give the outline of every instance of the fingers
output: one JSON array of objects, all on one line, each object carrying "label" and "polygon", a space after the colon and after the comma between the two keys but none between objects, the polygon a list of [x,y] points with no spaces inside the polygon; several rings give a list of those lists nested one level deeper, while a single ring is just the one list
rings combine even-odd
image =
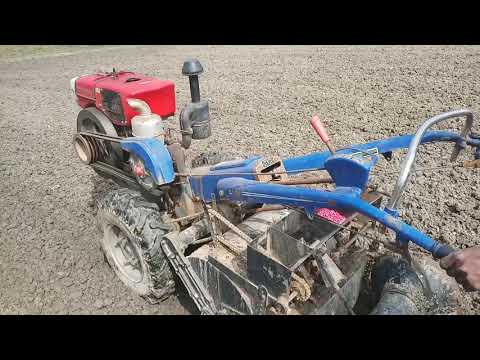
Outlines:
[{"label": "fingers", "polygon": [[459,266],[459,258],[452,260],[450,259],[444,266],[450,265],[450,267],[446,268],[446,272],[450,277],[455,278],[456,282],[462,286],[466,291],[473,291],[477,290],[472,284],[472,279],[468,275],[467,269],[462,265]]},{"label": "fingers", "polygon": [[456,273],[455,279],[459,285],[460,284],[466,291],[473,291],[477,290],[472,284],[472,282],[467,273],[461,270],[457,270],[457,275]]},{"label": "fingers", "polygon": [[465,280],[467,276],[467,273],[459,268],[451,267],[452,268],[448,268],[446,271],[448,275],[449,276],[456,279],[456,281],[460,283],[461,282]]},{"label": "fingers", "polygon": [[473,265],[466,262],[464,262],[461,266],[457,268],[455,276],[456,281],[463,286],[466,291],[473,291],[480,290],[480,280],[479,273],[480,271],[478,263]]},{"label": "fingers", "polygon": [[446,269],[446,274],[447,272],[448,276],[452,277],[456,277],[457,269],[453,267],[451,267]]},{"label": "fingers", "polygon": [[440,260],[440,265],[446,272],[449,276],[455,278],[458,283],[461,283],[465,281],[467,275],[463,268],[461,268],[461,262],[459,258],[460,253],[456,252],[458,253],[453,253],[445,257]]},{"label": "fingers", "polygon": [[449,276],[454,278],[467,291],[471,291],[480,290],[480,248],[468,248],[458,252],[449,255],[440,260],[440,266],[446,271]]},{"label": "fingers", "polygon": [[468,292],[473,292],[478,290],[477,288],[473,287],[469,281],[465,280],[461,282],[460,285],[462,285],[463,289]]},{"label": "fingers", "polygon": [[[441,259],[440,261],[440,265],[443,269],[447,270],[453,266],[457,260],[457,253],[452,253],[447,256]],[[452,275],[449,274],[451,277]],[[446,272],[448,273],[448,271]]]},{"label": "fingers", "polygon": [[453,276],[456,280],[457,282],[461,284],[467,281],[467,273],[464,271],[460,269],[456,269]]}]

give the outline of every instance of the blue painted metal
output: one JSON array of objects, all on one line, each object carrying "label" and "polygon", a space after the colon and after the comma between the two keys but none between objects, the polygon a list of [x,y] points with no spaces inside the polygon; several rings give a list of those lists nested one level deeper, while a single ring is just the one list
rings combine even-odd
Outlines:
[{"label": "blue painted metal", "polygon": [[368,156],[367,154],[367,159],[360,157],[353,158],[349,155],[345,154],[337,154],[329,157],[325,162],[325,169],[327,170],[334,181],[337,187],[356,187],[361,189],[362,191],[366,189],[368,182],[370,171],[378,160],[378,156],[374,155]]},{"label": "blue painted metal", "polygon": [[480,135],[478,134],[470,134],[471,138],[467,139],[467,144],[475,148],[474,155],[474,159],[480,159]]},{"label": "blue painted metal", "polygon": [[245,160],[234,161],[230,161],[218,164],[209,168],[209,171],[204,175],[208,176],[190,176],[189,180],[193,193],[204,201],[209,202],[212,200],[211,195],[217,193],[217,184],[219,180],[226,178],[232,177],[232,173],[237,173],[248,174],[246,175],[241,175],[246,179],[254,180],[256,176],[251,173],[255,172],[255,168],[258,161],[262,157],[256,156]]},{"label": "blue painted metal", "polygon": [[348,212],[358,212],[382,224],[391,229],[399,236],[404,239],[411,241],[428,251],[434,253],[440,249],[442,245],[416,229],[384,211],[383,211],[361,199],[361,190],[357,188],[341,188],[331,192],[301,187],[296,187],[274,184],[262,183],[241,178],[230,178],[221,179],[218,183],[218,190],[223,192],[223,198],[233,201],[252,203],[279,204],[301,207],[305,208],[308,212],[312,213],[315,208],[325,208],[336,209]]},{"label": "blue painted metal", "polygon": [[[408,147],[414,135],[405,135],[393,137],[389,139],[369,142],[365,144],[353,145],[347,149],[338,150],[334,157],[329,151],[302,156],[284,159],[283,163],[287,171],[297,171],[305,169],[326,169],[328,164],[328,170],[335,182],[337,186],[354,186],[364,190],[368,182],[368,173],[379,158],[373,156],[370,162],[359,163],[354,160],[349,160],[342,157],[348,154],[350,155],[359,151],[367,151],[373,149],[377,149],[379,153],[387,153],[399,149]],[[211,194],[216,192],[216,185],[219,180],[224,178],[231,177],[232,173],[245,179],[254,180],[255,165],[261,157],[256,156],[246,160],[239,160],[231,161],[212,166],[206,176],[201,176],[197,175],[189,177],[190,184],[195,195],[207,202],[211,202]],[[426,133],[422,139],[422,143],[437,141],[456,141],[460,138],[458,134],[446,131],[431,131]]]},{"label": "blue painted metal", "polygon": [[384,210],[386,213],[396,218],[400,217],[399,216],[399,211],[396,209],[392,209],[385,207]]},{"label": "blue painted metal", "polygon": [[[351,157],[353,153],[375,150],[379,154],[387,155],[396,150],[409,147],[414,135],[405,135],[368,143],[355,145],[338,150],[334,156],[328,151],[284,159],[283,163],[287,171],[299,171],[309,169],[326,169],[334,180],[337,188],[333,191],[325,191],[300,187],[257,182],[254,174],[257,164],[261,157],[255,157],[245,160],[227,162],[219,164],[210,168],[205,176],[193,176],[189,177],[193,192],[207,202],[211,202],[211,195],[215,194],[218,199],[255,204],[281,204],[304,208],[307,214],[312,216],[316,208],[327,208],[340,210],[347,215],[358,212],[380,223],[393,230],[402,241],[411,241],[435,255],[449,252],[445,245],[442,245],[399,219],[397,209],[388,209],[382,210],[361,199],[361,193],[366,189],[370,171],[378,160],[378,155]],[[446,131],[430,131],[423,136],[421,143],[440,141],[456,142],[462,139],[459,134]],[[467,144],[478,148],[477,139],[467,139]]]},{"label": "blue painted metal", "polygon": [[[406,135],[404,136],[399,136],[384,140],[376,141],[364,144],[353,145],[347,149],[338,150],[336,155],[333,157],[329,151],[302,156],[284,159],[282,160],[287,171],[297,171],[305,169],[325,169],[327,160],[331,159],[328,166],[330,174],[338,186],[354,186],[363,189],[367,186],[369,172],[378,159],[374,156],[370,162],[365,162],[362,164],[354,164],[354,160],[348,160],[342,158],[342,155],[351,154],[361,151],[367,151],[373,149],[377,149],[379,153],[387,153],[402,148],[408,147],[413,135]],[[244,160],[239,160],[226,162],[211,167],[204,177],[196,175],[188,178],[195,195],[207,202],[211,202],[211,194],[216,192],[216,183],[221,179],[233,176],[237,176],[253,180],[255,179],[255,175],[251,174],[255,171],[255,166],[257,162],[261,157],[257,156]],[[456,141],[460,138],[458,134],[445,131],[432,131],[426,133],[422,139],[422,143],[437,141]],[[353,166],[348,170],[347,163]],[[343,159],[334,161],[332,160],[341,158]],[[355,175],[350,172],[355,170]]]},{"label": "blue painted metal", "polygon": [[[402,135],[383,140],[374,141],[364,144],[356,144],[344,149],[337,150],[337,154],[351,154],[360,150],[366,151],[373,148],[377,148],[379,153],[383,154],[400,149],[407,148],[414,135]],[[333,155],[328,151],[324,151],[301,156],[288,158],[283,160],[283,163],[287,171],[312,168],[317,169],[325,169],[325,161]],[[421,143],[425,143],[439,141],[446,141],[455,142],[462,137],[458,134],[447,131],[429,131],[423,137]]]},{"label": "blue painted metal", "polygon": [[249,167],[249,165],[253,162],[251,161],[257,160],[261,158],[260,156],[255,156],[247,159],[239,160],[235,160],[222,162],[218,164],[214,165],[210,167],[210,170],[215,171],[224,170],[228,169],[229,173],[230,171],[231,173],[232,169]]},{"label": "blue painted metal", "polygon": [[138,157],[143,161],[145,168],[152,177],[157,185],[161,185],[173,182],[175,176],[172,158],[164,143],[154,138],[144,138],[131,137],[121,140],[120,142],[122,149],[136,155]]},{"label": "blue painted metal", "polygon": [[[397,243],[403,246],[408,246],[407,244],[409,240],[408,238],[403,237],[400,233],[396,233],[396,239]],[[395,218],[399,218],[399,213],[398,209],[395,209],[386,207],[382,210],[386,213],[390,215]]]}]

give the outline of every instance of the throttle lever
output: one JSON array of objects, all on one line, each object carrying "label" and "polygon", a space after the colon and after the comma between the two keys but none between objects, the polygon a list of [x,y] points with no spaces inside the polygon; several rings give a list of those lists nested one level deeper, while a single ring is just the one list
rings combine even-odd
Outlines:
[{"label": "throttle lever", "polygon": [[323,142],[327,147],[331,153],[333,155],[334,155],[336,151],[324,126],[320,119],[317,115],[314,115],[311,120],[310,123]]}]

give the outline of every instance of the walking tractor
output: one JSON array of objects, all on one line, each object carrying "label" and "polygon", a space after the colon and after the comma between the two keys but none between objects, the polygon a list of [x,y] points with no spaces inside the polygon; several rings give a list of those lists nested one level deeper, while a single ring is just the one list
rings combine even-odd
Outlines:
[{"label": "walking tractor", "polygon": [[[202,153],[187,162],[185,152],[193,141],[207,138],[212,134],[209,105],[200,95],[199,75],[204,71],[198,59],[189,59],[183,64],[182,73],[189,77],[191,100],[179,114],[179,129],[168,127],[166,120],[174,116],[176,108],[174,83],[126,71],[115,71],[78,77],[71,80],[71,88],[80,107],[73,144],[79,159],[104,178],[112,179],[122,186],[98,200],[98,222],[103,234],[100,241],[106,260],[121,280],[136,293],[153,302],[167,299],[182,283],[201,314],[403,314],[426,313],[418,299],[442,299],[452,305],[458,290],[444,273],[436,270],[436,260],[454,251],[446,244],[441,244],[399,218],[398,205],[413,169],[418,147],[423,143],[449,142],[453,145],[451,161],[455,161],[460,151],[469,146],[474,148],[474,159],[465,163],[473,167],[480,166],[480,136],[473,133],[474,115],[470,110],[452,111],[435,116],[423,122],[416,133],[336,149],[318,117],[313,115],[311,125],[329,150],[296,157],[269,160],[258,155],[246,158],[224,153]],[[369,185],[369,177],[379,159],[391,160],[393,151],[408,148],[393,194],[387,195]],[[457,117],[466,118],[462,133],[429,130],[433,125]],[[377,228],[377,242],[367,248],[357,245],[358,236],[369,236]],[[433,255],[422,262],[408,251],[416,245]],[[371,267],[371,249],[386,252]],[[394,241],[380,240],[387,231],[397,234]]]}]

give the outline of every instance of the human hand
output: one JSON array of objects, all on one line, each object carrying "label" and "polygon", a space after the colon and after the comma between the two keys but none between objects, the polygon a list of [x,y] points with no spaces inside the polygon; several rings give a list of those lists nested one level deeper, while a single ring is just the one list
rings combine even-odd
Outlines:
[{"label": "human hand", "polygon": [[445,269],[448,275],[455,278],[457,282],[463,286],[468,291],[480,290],[480,248],[476,247],[477,248],[468,248],[451,254],[445,257],[440,260],[440,266]]}]

